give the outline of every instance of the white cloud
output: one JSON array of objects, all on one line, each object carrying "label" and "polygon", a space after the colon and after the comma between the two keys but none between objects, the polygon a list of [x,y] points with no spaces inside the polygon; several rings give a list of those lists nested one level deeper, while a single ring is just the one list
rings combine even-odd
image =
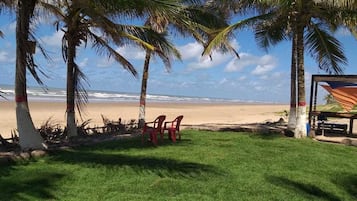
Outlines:
[{"label": "white cloud", "polygon": [[189,60],[189,59],[201,57],[201,55],[203,51],[203,47],[197,42],[191,42],[193,43],[189,43],[182,46],[178,47],[178,49],[180,52],[183,61],[184,60]]},{"label": "white cloud", "polygon": [[219,81],[220,86],[221,85],[224,84],[228,82],[228,79],[224,78],[223,79]]},{"label": "white cloud", "polygon": [[9,56],[8,52],[2,51],[0,51],[0,62],[7,62],[9,59],[9,57],[8,54]]},{"label": "white cloud", "polygon": [[231,56],[232,55],[225,55],[218,53],[212,55],[212,60],[210,57],[206,56],[197,58],[197,60],[188,64],[188,68],[192,70],[199,69],[205,69],[214,67],[224,63],[228,61]]},{"label": "white cloud", "polygon": [[265,89],[261,86],[254,86],[254,89],[257,91],[263,91]]},{"label": "white cloud", "polygon": [[141,60],[145,59],[145,51],[136,47],[132,46],[122,46],[115,50],[123,56],[128,60],[133,59],[137,60]]},{"label": "white cloud", "polygon": [[113,65],[115,61],[114,59],[105,57],[105,58],[100,59],[98,63],[97,62],[97,67],[109,67]]},{"label": "white cloud", "polygon": [[62,31],[56,31],[58,32],[54,32],[52,35],[48,36],[45,36],[41,38],[41,40],[46,46],[61,47],[62,43],[62,39],[64,34]]},{"label": "white cloud", "polygon": [[8,26],[5,30],[1,30],[5,32],[5,35],[15,34],[16,28],[16,20],[14,20],[14,21],[6,26]]},{"label": "white cloud", "polygon": [[351,33],[347,28],[341,27],[343,28],[339,28],[336,32],[337,37],[338,36],[342,36],[343,37],[348,36],[348,37],[353,35]]},{"label": "white cloud", "polygon": [[239,81],[243,81],[247,79],[247,77],[245,76],[240,76],[238,79]]},{"label": "white cloud", "polygon": [[276,59],[273,57],[269,55],[265,55],[261,57],[260,57],[246,53],[240,53],[240,58],[238,59],[231,60],[227,65],[225,69],[226,72],[238,72],[243,70],[244,68],[252,66],[256,66],[256,67],[252,72],[253,75],[261,75],[272,70],[276,67]]},{"label": "white cloud", "polygon": [[238,72],[243,70],[244,68],[245,67],[253,64],[254,60],[255,59],[250,60],[241,55],[240,58],[240,59],[235,58],[230,61],[227,65],[225,69],[226,72]]},{"label": "white cloud", "polygon": [[252,72],[253,75],[262,75],[271,71],[276,67],[276,63],[277,63],[275,58],[269,55],[264,55],[263,57],[259,58],[259,60],[257,62],[258,65],[256,67]]},{"label": "white cloud", "polygon": [[87,66],[89,58],[88,60],[88,58],[84,58],[78,65],[79,67],[83,67],[82,68]]},{"label": "white cloud", "polygon": [[[116,49],[116,51],[120,54],[126,59],[130,62],[132,61],[130,60],[138,60],[143,61],[145,58],[145,54],[144,50],[138,48],[133,46],[123,46]],[[107,56],[103,56],[97,63],[97,67],[108,67],[112,66],[115,62],[115,59],[111,58],[113,57],[108,58]]]},{"label": "white cloud", "polygon": [[252,72],[253,75],[262,75],[268,72],[269,72],[275,68],[275,66],[273,65],[258,65]]},{"label": "white cloud", "polygon": [[[209,56],[202,56],[203,49],[202,45],[197,42],[192,42],[177,48],[181,51],[180,52],[183,60],[189,63],[187,64],[188,69],[192,70],[201,69],[206,69],[218,66],[228,61],[233,57],[236,57],[229,53],[222,53],[218,51],[214,50],[211,55],[211,57]],[[231,46],[238,50],[239,46],[236,40],[232,40],[231,42]],[[189,60],[193,60],[191,62],[187,61]]]}]

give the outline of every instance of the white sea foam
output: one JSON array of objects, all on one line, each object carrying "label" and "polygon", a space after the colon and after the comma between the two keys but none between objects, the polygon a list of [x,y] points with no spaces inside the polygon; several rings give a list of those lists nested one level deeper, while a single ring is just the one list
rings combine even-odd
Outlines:
[{"label": "white sea foam", "polygon": [[[198,103],[260,103],[256,101],[246,101],[227,99],[216,98],[200,97],[176,96],[166,95],[148,94],[146,97],[148,102],[175,102]],[[115,92],[107,91],[92,90],[88,90],[88,98],[89,102],[139,102],[140,98],[140,94]],[[41,88],[35,87],[30,87],[27,91],[29,100],[44,101],[65,102],[66,98],[66,90],[54,88],[50,88],[46,90]],[[1,94],[9,100],[14,100],[14,86],[0,86],[0,91],[4,93]],[[0,102],[4,100],[0,98]]]}]

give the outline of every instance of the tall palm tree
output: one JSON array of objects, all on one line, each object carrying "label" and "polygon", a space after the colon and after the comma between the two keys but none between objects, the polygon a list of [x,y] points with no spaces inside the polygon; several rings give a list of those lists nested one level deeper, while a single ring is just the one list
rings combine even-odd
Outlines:
[{"label": "tall palm tree", "polygon": [[[61,0],[50,8],[56,15],[59,19],[56,25],[63,25],[64,36],[62,42],[63,56],[67,64],[67,133],[69,137],[76,136],[77,134],[75,119],[75,104],[80,114],[82,105],[87,102],[87,95],[82,83],[86,78],[79,68],[75,61],[76,55],[76,49],[82,44],[87,44],[88,40],[92,42],[93,46],[99,53],[103,52],[114,59],[135,76],[137,73],[133,65],[114,49],[110,44],[120,45],[127,44],[139,44],[139,46],[154,52],[160,56],[165,62],[169,61],[168,56],[160,49],[148,43],[153,41],[164,46],[168,43],[163,35],[158,34],[144,27],[117,24],[114,20],[119,16],[128,15],[124,12],[130,12],[135,14],[136,12],[144,12],[139,7],[139,11],[136,9],[136,5],[126,1],[116,1],[107,5],[108,1],[104,1],[100,2],[92,0],[88,1],[81,1]],[[144,5],[144,0],[140,2]],[[118,4],[123,6],[119,8]],[[154,5],[158,8],[161,6]],[[114,9],[117,5],[117,9]]]},{"label": "tall palm tree", "polygon": [[[238,5],[244,7],[238,7],[234,9],[243,9],[245,11],[249,8],[253,8],[258,10],[259,15],[238,22],[222,30],[210,43],[204,53],[209,53],[213,47],[217,46],[220,42],[228,33],[246,26],[251,26],[255,31],[256,38],[260,46],[267,47],[286,39],[292,39],[293,43],[292,64],[292,72],[296,65],[297,73],[297,110],[295,134],[296,139],[306,136],[306,109],[304,67],[304,52],[306,46],[311,54],[317,61],[321,69],[329,73],[339,74],[343,72],[341,65],[347,62],[342,50],[341,45],[337,39],[333,37],[332,33],[337,27],[347,24],[342,23],[343,19],[341,17],[346,8],[340,8],[343,6],[334,6],[323,1],[313,0],[270,0],[252,1],[249,0],[245,1],[239,1]],[[349,16],[356,17],[356,12],[352,9],[348,9]]]},{"label": "tall palm tree", "polygon": [[34,74],[36,79],[39,80],[34,70],[36,66],[33,59],[33,52],[31,51],[33,43],[30,40],[30,26],[31,20],[33,16],[34,11],[37,0],[18,0],[16,14],[16,63],[15,86],[16,115],[17,121],[17,129],[19,133],[19,140],[20,146],[24,149],[43,148],[43,140],[38,132],[35,128],[30,115],[27,99],[26,70],[27,68]]},{"label": "tall palm tree", "polygon": [[[212,33],[212,27],[217,28],[222,27],[227,25],[226,18],[222,15],[213,10],[209,10],[202,2],[198,1],[184,0],[180,1],[181,11],[175,15],[167,15],[160,13],[151,12],[146,22],[145,21],[145,26],[148,26],[156,32],[161,33],[166,32],[169,27],[174,31],[185,36],[191,36],[203,46],[205,46],[205,43]],[[150,50],[146,50],[146,53],[143,70],[140,100],[139,113],[139,127],[143,126],[145,122],[146,92],[147,90],[147,83],[149,75],[149,65],[152,53]],[[168,54],[173,53],[171,54],[179,59],[179,54],[176,50],[169,47],[164,50]],[[228,43],[227,42],[223,48],[231,48]],[[166,67],[169,71],[170,66],[166,64]]]},{"label": "tall palm tree", "polygon": [[[141,91],[140,99],[139,112],[139,119],[138,124],[139,128],[142,128],[145,122],[145,114],[146,100],[147,84],[149,73],[149,65],[152,54],[151,50],[147,49],[146,51],[143,70],[142,78]],[[151,15],[147,21],[146,20],[145,26],[149,27],[154,31],[158,33],[163,33],[166,29],[168,25],[168,21],[166,17],[160,17],[157,15]],[[170,46],[165,47],[165,49],[161,48],[164,46],[160,46],[154,45],[156,47],[160,48],[160,51],[164,52],[168,55],[173,54],[175,57],[180,59],[180,55],[176,48],[170,45]],[[166,64],[166,68],[168,68],[169,69],[171,65],[169,61]]]}]

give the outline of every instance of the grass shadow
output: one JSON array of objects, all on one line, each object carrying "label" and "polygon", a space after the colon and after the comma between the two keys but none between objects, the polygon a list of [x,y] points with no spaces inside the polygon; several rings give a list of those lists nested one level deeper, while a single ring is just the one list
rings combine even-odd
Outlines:
[{"label": "grass shadow", "polygon": [[234,127],[227,127],[221,128],[217,131],[222,132],[237,132],[246,134],[254,138],[258,138],[270,140],[282,137],[283,135],[281,134],[282,130],[280,129],[271,129],[264,125],[258,125],[254,124],[254,127],[240,127],[242,126]]},{"label": "grass shadow", "polygon": [[339,186],[354,198],[354,200],[357,200],[357,176],[356,174],[352,175],[347,173],[342,176],[340,175],[333,180],[334,183]]},{"label": "grass shadow", "polygon": [[[6,160],[6,162],[2,162],[0,164],[0,180],[3,177],[7,176],[14,170],[13,165],[17,164],[15,162]],[[5,161],[5,159],[3,160]]]},{"label": "grass shadow", "polygon": [[151,173],[164,177],[168,176],[171,177],[199,177],[203,175],[218,175],[224,173],[213,166],[197,163],[180,161],[167,158],[146,157],[142,156],[132,156],[121,154],[109,154],[97,153],[82,151],[69,151],[63,150],[56,153],[57,154],[52,155],[51,160],[53,160],[71,164],[82,164],[88,167],[98,168],[98,165],[106,166],[111,167],[124,167],[129,166],[136,172],[140,174],[144,174]]},{"label": "grass shadow", "polygon": [[0,183],[1,195],[0,200],[41,200],[50,199],[52,200],[57,199],[52,192],[55,192],[54,187],[55,189],[54,183],[65,176],[64,174],[53,173],[45,172],[46,173],[41,172],[41,174],[30,174],[23,177],[16,177],[19,179],[13,179],[6,177],[2,177]]},{"label": "grass shadow", "polygon": [[[141,136],[140,137],[136,137],[125,139],[116,140],[103,142],[98,143],[94,145],[86,145],[75,148],[77,150],[93,150],[93,146],[97,150],[113,150],[118,151],[132,149],[148,149],[155,148],[155,146],[150,142],[144,141],[143,143]],[[186,139],[178,140],[174,143],[168,139],[164,139],[163,141],[159,140],[157,147],[168,146],[177,145],[181,146],[185,145],[190,144],[191,140],[190,139]]]},{"label": "grass shadow", "polygon": [[268,133],[254,132],[256,133],[251,133],[249,136],[252,138],[257,138],[267,140],[272,140],[284,137],[286,137],[280,133],[276,132],[266,132]]},{"label": "grass shadow", "polygon": [[291,180],[286,178],[274,176],[271,176],[267,178],[268,182],[269,182],[275,185],[280,186],[290,191],[296,192],[296,193],[301,195],[311,200],[314,200],[318,198],[321,199],[332,201],[340,201],[341,199],[335,195],[324,190],[320,187],[311,184],[307,184]]}]

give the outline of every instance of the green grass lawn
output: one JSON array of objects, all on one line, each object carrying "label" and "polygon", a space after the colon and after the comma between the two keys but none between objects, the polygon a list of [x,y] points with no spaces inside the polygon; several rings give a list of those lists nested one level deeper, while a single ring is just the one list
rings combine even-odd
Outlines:
[{"label": "green grass lawn", "polygon": [[94,146],[56,152],[35,161],[18,163],[10,166],[0,167],[0,200],[136,200],[220,200],[224,201],[237,200],[337,200],[357,200],[357,148],[334,144],[316,142],[310,139],[296,139],[283,137],[279,135],[265,135],[229,132],[217,132],[182,130],[183,139],[176,144],[172,144],[167,140],[157,148],[147,144],[143,146],[140,138],[104,143]]}]

